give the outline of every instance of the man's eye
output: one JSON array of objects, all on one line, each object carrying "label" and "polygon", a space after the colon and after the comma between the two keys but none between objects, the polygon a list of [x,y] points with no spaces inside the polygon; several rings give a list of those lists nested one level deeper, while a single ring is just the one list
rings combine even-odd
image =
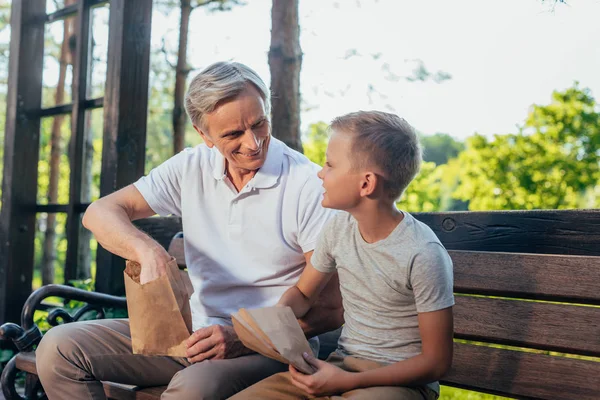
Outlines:
[{"label": "man's eye", "polygon": [[260,121],[256,123],[255,123],[253,127],[255,128],[259,128],[263,126],[265,122],[265,120],[262,120]]}]

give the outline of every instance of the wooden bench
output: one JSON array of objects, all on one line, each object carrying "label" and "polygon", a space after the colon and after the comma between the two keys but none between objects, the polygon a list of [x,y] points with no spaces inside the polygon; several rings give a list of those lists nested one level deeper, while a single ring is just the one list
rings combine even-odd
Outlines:
[{"label": "wooden bench", "polygon": [[[573,210],[566,211],[488,212],[426,213],[414,215],[433,229],[449,251],[454,264],[456,303],[455,310],[455,345],[453,367],[441,383],[447,385],[523,399],[599,399],[600,392],[600,210]],[[17,369],[28,372],[28,392],[36,391],[35,356],[31,352],[18,354],[12,361],[11,369],[4,372],[2,383],[8,400],[15,398],[7,396],[9,380]],[[158,399],[164,387],[142,388],[105,382],[106,394],[113,399]],[[157,218],[145,230],[164,236],[171,234]],[[335,335],[326,338],[326,347],[335,342]],[[104,298],[90,303],[107,305],[108,300]],[[23,320],[25,331],[32,328]],[[118,297],[110,301],[125,301]]]}]

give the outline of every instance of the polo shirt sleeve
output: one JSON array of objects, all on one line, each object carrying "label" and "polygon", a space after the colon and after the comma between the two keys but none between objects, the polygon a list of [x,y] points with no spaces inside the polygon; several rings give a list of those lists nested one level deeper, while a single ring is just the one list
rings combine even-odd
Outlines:
[{"label": "polo shirt sleeve", "polygon": [[297,235],[298,244],[304,253],[314,250],[320,233],[330,217],[334,216],[334,211],[321,206],[321,202],[323,198],[323,190],[321,180],[317,177],[316,172],[308,178],[300,194],[298,220],[298,237]]},{"label": "polo shirt sleeve", "polygon": [[138,190],[155,213],[164,216],[172,215],[181,216],[181,184],[184,166],[187,159],[187,152],[184,150],[166,161],[150,171],[149,175],[141,177],[134,185]]},{"label": "polo shirt sleeve", "polygon": [[454,305],[453,284],[453,265],[450,257],[447,251],[440,243],[434,242],[429,242],[421,249],[416,254],[413,258],[410,273],[410,282],[414,295],[417,312],[428,312],[440,310]]}]

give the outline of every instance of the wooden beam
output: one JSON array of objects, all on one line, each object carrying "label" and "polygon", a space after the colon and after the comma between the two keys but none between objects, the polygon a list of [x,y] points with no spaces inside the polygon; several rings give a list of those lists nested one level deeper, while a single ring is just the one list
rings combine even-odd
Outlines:
[{"label": "wooden beam", "polygon": [[[103,147],[100,192],[101,196],[107,195],[137,180],[144,173],[149,75],[152,8],[152,0],[113,0],[110,4],[109,37],[107,76],[105,95]],[[97,267],[96,290],[113,294],[124,294],[123,274],[124,264],[123,260],[107,252],[99,246],[97,253]]]},{"label": "wooden beam", "polygon": [[597,286],[600,281],[600,256],[585,256],[484,252],[461,251],[451,250],[449,251],[454,267],[454,291],[460,293],[566,302],[600,305],[600,293]]},{"label": "wooden beam", "polygon": [[81,215],[75,205],[82,203],[82,189],[84,176],[85,136],[91,132],[86,132],[86,109],[85,104],[88,86],[90,81],[91,61],[90,51],[91,33],[90,14],[91,0],[80,0],[77,4],[77,16],[75,29],[76,45],[75,55],[73,63],[74,84],[71,120],[72,126],[69,152],[70,166],[70,189],[66,231],[68,241],[65,266],[64,267],[64,280],[66,284],[71,280],[76,279],[79,243],[81,226]]},{"label": "wooden beam", "polygon": [[589,356],[600,357],[600,317],[600,308],[596,307],[518,300],[479,297],[457,296],[454,308],[454,332],[456,338],[552,351]]},{"label": "wooden beam", "polygon": [[448,250],[460,250],[555,254],[600,256],[600,210],[532,210],[525,211],[450,212],[438,213],[414,213],[415,217],[430,226]]},{"label": "wooden beam", "polygon": [[600,391],[600,362],[591,361],[541,354],[537,354],[505,349],[455,343],[453,362],[450,372],[441,380],[442,384],[491,393],[522,399],[585,400],[596,400]]},{"label": "wooden beam", "polygon": [[0,323],[10,321],[18,323],[21,309],[31,290],[34,257],[35,213],[31,212],[36,204],[40,125],[40,118],[30,115],[41,108],[42,79],[44,42],[45,0],[24,0],[13,2],[11,13],[11,34],[4,159],[4,167],[2,189],[2,209],[0,215]]},{"label": "wooden beam", "polygon": [[[68,18],[69,17],[77,14],[78,5],[74,4],[65,7],[54,12],[46,15],[46,22],[51,23]],[[91,0],[87,3],[89,3],[91,7],[105,4],[109,2],[109,0]]]}]

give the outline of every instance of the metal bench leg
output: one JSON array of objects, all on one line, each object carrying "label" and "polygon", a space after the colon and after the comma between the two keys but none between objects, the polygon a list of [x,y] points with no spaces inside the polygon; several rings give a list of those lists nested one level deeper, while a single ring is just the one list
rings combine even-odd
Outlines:
[{"label": "metal bench leg", "polygon": [[4,396],[8,400],[29,400],[17,393],[15,386],[16,377],[18,370],[16,367],[16,355],[8,363],[3,371],[0,379],[0,383]]}]

